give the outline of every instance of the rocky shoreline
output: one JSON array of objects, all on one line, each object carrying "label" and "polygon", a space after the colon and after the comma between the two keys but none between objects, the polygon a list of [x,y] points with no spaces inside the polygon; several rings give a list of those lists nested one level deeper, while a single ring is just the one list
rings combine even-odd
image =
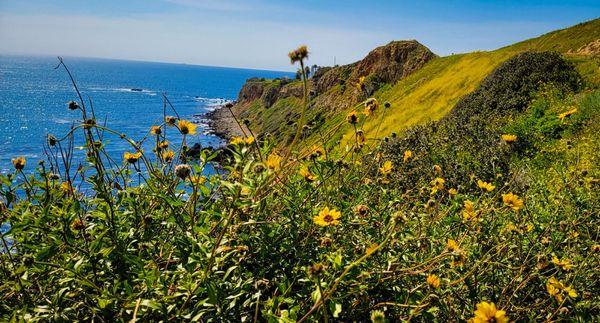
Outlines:
[{"label": "rocky shoreline", "polygon": [[[228,140],[236,136],[243,136],[244,134],[240,127],[231,113],[230,110],[223,105],[216,109],[212,111],[205,114],[205,117],[207,121],[209,128],[213,134],[223,139]],[[243,128],[245,126],[242,124]]]}]

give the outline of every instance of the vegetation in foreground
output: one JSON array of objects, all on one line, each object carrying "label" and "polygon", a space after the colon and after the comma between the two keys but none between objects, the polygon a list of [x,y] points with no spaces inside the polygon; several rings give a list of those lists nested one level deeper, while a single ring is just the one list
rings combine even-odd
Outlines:
[{"label": "vegetation in foreground", "polygon": [[[600,246],[598,242],[600,165],[600,90],[582,86],[577,72],[556,53],[522,54],[497,69],[483,85],[443,120],[379,141],[361,131],[365,120],[380,120],[395,107],[370,98],[348,114],[346,122],[355,130],[351,149],[334,152],[321,145],[302,148],[302,120],[288,150],[277,150],[268,137],[257,141],[253,134],[233,139],[226,149],[225,174],[204,177],[203,170],[217,155],[204,150],[197,161],[187,158],[185,141],[196,131],[194,124],[166,115],[163,123],[151,127],[145,140],[155,143],[154,151],[142,151],[140,142],[123,137],[132,147],[117,166],[106,157],[103,134],[113,131],[99,124],[83,101],[70,103],[68,108],[81,115],[81,123],[63,138],[48,136],[48,159],[36,166],[22,158],[14,158],[15,173],[1,177],[1,218],[12,225],[2,236],[5,252],[0,254],[0,317],[4,320],[34,320],[162,321],[173,320],[290,322],[327,321],[471,320],[475,322],[505,322],[509,320],[592,320],[600,315],[598,276]],[[85,136],[87,157],[81,168],[69,165],[73,136]],[[185,136],[182,145],[168,143],[167,129],[175,129]],[[289,54],[293,62],[302,65],[308,54],[305,46]],[[91,189],[81,190],[74,184],[84,180]],[[304,110],[310,104],[304,83]],[[33,176],[23,171],[36,167]],[[482,103],[486,109],[470,110]]]}]

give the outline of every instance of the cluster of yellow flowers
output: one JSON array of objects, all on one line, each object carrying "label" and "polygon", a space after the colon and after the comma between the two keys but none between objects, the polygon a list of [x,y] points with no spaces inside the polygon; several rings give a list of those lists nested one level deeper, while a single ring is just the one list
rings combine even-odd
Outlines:
[{"label": "cluster of yellow flowers", "polygon": [[388,160],[389,161],[385,161],[379,169],[380,174],[381,172],[382,177],[381,181],[384,185],[385,184],[389,183],[389,177],[393,170],[393,166],[392,162]]},{"label": "cluster of yellow flowers", "polygon": [[361,76],[360,78],[359,76],[357,83],[356,82],[356,87],[359,91],[363,91],[364,89],[364,85],[366,78],[365,76]]},{"label": "cluster of yellow flowers", "polygon": [[478,180],[477,183],[478,187],[488,192],[494,191],[495,187],[493,184],[487,182],[481,181],[483,180]]},{"label": "cluster of yellow flowers", "polygon": [[557,301],[562,302],[565,295],[567,295],[572,298],[576,298],[578,295],[574,289],[570,286],[568,286],[559,281],[553,276],[547,282],[546,287],[548,292],[551,297],[554,297]]},{"label": "cluster of yellow flowers", "polygon": [[236,145],[245,144],[249,145],[253,143],[254,143],[255,139],[253,136],[249,136],[245,138],[237,136],[235,136],[230,140],[230,144],[232,145]]},{"label": "cluster of yellow flowers", "polygon": [[162,152],[161,156],[165,162],[171,162],[174,158],[175,154],[174,151],[170,150],[166,150]]},{"label": "cluster of yellow flowers", "polygon": [[462,213],[463,219],[463,220],[468,221],[475,221],[477,218],[477,214],[474,207],[474,203],[471,201],[467,200],[465,201],[464,202],[464,209]]},{"label": "cluster of yellow flowers", "polygon": [[188,180],[194,185],[203,185],[205,182],[206,184],[207,179],[205,176],[193,175],[188,178]]},{"label": "cluster of yellow flowers", "polygon": [[568,271],[572,269],[574,266],[570,260],[566,258],[560,259],[556,256],[554,256],[552,260],[552,263],[561,268],[564,270]]}]

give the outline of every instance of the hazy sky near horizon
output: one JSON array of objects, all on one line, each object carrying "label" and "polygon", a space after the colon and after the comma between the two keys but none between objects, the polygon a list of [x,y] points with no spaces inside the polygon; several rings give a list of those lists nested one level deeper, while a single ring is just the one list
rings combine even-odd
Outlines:
[{"label": "hazy sky near horizon", "polygon": [[35,54],[111,58],[281,70],[293,70],[286,53],[301,44],[307,44],[311,53],[309,64],[332,65],[335,59],[338,64],[351,63],[363,57],[371,50],[392,40],[416,39],[439,55],[493,49],[592,19],[600,17],[600,1],[533,1],[529,0],[515,1],[488,0],[484,1],[376,1],[352,0],[338,1],[316,0],[124,0],[0,0],[0,54]]}]

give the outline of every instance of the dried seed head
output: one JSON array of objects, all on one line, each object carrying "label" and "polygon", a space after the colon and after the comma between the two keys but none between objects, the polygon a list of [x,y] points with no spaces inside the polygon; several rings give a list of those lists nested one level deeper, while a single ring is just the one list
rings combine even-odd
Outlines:
[{"label": "dried seed head", "polygon": [[176,176],[182,179],[186,179],[191,173],[191,167],[187,164],[180,164],[175,167],[175,172]]},{"label": "dried seed head", "polygon": [[12,161],[13,165],[16,170],[23,170],[26,164],[26,159],[23,157],[19,157],[12,159]]},{"label": "dried seed head", "polygon": [[166,116],[165,119],[165,123],[170,126],[175,126],[177,119],[176,117],[172,116]]},{"label": "dried seed head", "polygon": [[307,58],[309,53],[306,45],[302,45],[304,46],[301,46],[295,50],[291,51],[288,55],[292,64],[302,61]]},{"label": "dried seed head", "polygon": [[54,135],[50,134],[47,137],[48,142],[49,146],[53,147],[54,146],[56,145],[58,140],[57,139]]},{"label": "dried seed head", "polygon": [[91,118],[84,121],[84,127],[85,129],[89,129],[93,126],[97,124],[96,123],[95,119]]},{"label": "dried seed head", "polygon": [[316,263],[309,268],[309,275],[312,277],[319,276],[324,272],[325,268],[325,266],[324,265],[320,263]]},{"label": "dried seed head", "polygon": [[75,219],[71,225],[71,228],[76,231],[79,231],[85,228],[85,224],[80,219]]},{"label": "dried seed head", "polygon": [[75,101],[70,101],[66,104],[68,104],[68,109],[72,110],[76,110],[80,108],[77,102]]}]

